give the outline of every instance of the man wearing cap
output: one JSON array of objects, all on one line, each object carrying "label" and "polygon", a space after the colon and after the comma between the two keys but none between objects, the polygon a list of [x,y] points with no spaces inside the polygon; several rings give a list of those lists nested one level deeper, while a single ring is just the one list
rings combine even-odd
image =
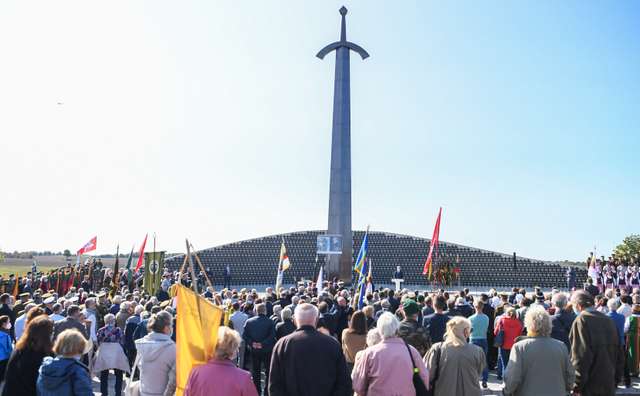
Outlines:
[{"label": "man wearing cap", "polygon": [[429,335],[425,330],[418,322],[418,314],[420,309],[416,301],[410,298],[406,298],[402,304],[402,311],[403,309],[405,319],[401,321],[398,331],[398,335],[408,343],[417,349],[421,356],[425,355],[431,346],[431,341]]},{"label": "man wearing cap", "polygon": [[44,310],[47,315],[52,315],[53,313],[53,305],[55,302],[55,297],[54,297],[50,295],[46,295],[42,297],[44,298],[43,302],[44,306],[43,308]]},{"label": "man wearing cap", "polygon": [[22,293],[19,295],[20,301],[13,307],[13,311],[16,316],[18,316],[19,312],[23,311],[25,309],[26,303],[29,299],[31,295],[27,292],[28,293]]}]

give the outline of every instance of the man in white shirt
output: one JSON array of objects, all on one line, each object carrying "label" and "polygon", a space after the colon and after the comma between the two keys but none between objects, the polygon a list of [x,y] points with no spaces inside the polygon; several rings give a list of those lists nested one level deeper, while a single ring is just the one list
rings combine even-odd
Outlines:
[{"label": "man in white shirt", "polygon": [[631,302],[631,297],[627,295],[621,297],[621,301],[622,305],[618,308],[617,313],[620,314],[624,315],[625,319],[629,318],[631,315],[633,310],[630,304]]},{"label": "man in white shirt", "polygon": [[[246,313],[240,311],[240,305],[238,302],[234,302],[233,305],[234,313],[230,317],[230,321],[232,324],[234,329],[240,334],[241,338],[244,332],[244,326],[249,317]],[[245,348],[245,342],[246,341],[242,340],[239,347],[238,358],[238,365],[240,368],[244,368]]]},{"label": "man in white shirt", "polygon": [[24,313],[15,320],[15,324],[14,325],[16,341],[20,338],[24,331],[26,323],[26,318],[27,314],[32,308],[36,307],[36,304],[32,303],[28,303],[25,307]]},{"label": "man in white shirt", "polygon": [[59,303],[57,303],[53,305],[52,309],[53,313],[49,316],[51,320],[55,321],[54,322],[54,323],[60,320],[65,319],[63,318],[65,317],[60,314],[62,310],[62,305]]}]

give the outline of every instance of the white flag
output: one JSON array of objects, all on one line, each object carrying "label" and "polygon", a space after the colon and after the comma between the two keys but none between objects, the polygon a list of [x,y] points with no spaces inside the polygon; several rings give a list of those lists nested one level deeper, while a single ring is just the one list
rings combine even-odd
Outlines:
[{"label": "white flag", "polygon": [[321,266],[319,272],[318,278],[316,284],[317,290],[319,295],[323,288],[323,280],[324,282],[323,275],[323,266]]}]

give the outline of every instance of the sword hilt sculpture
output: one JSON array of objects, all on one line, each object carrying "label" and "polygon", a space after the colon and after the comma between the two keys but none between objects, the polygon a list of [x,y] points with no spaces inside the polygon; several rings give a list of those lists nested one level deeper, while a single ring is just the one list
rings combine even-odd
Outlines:
[{"label": "sword hilt sculpture", "polygon": [[330,51],[336,51],[332,137],[329,210],[328,223],[328,234],[342,236],[342,247],[341,254],[328,255],[325,267],[328,279],[335,277],[347,282],[351,281],[353,258],[353,239],[351,219],[351,164],[350,113],[350,51],[355,51],[364,59],[370,56],[363,48],[346,40],[346,24],[345,17],[348,11],[344,6],[339,10],[342,18],[340,41],[332,43],[323,48],[316,56],[322,60]]},{"label": "sword hilt sculpture", "polygon": [[356,52],[361,56],[363,60],[369,57],[369,55],[366,50],[354,43],[350,42],[346,40],[346,15],[348,11],[346,7],[342,6],[339,11],[342,17],[341,26],[341,30],[340,41],[335,42],[328,45],[321,49],[316,56],[322,60],[328,53],[341,47],[347,48]]}]

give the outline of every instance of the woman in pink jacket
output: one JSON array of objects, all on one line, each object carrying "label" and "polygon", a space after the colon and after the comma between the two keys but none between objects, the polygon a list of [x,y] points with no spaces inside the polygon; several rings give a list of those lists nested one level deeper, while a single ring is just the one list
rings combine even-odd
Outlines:
[{"label": "woman in pink jacket", "polygon": [[258,396],[256,388],[249,372],[236,367],[234,361],[238,352],[238,348],[242,339],[236,331],[224,326],[219,326],[217,341],[214,358],[207,363],[203,365],[195,367],[191,370],[185,390],[184,396],[205,396],[209,395],[240,396]]},{"label": "woman in pink jacket", "polygon": [[[500,317],[496,322],[494,326],[494,335],[497,336],[502,330],[503,334],[503,342],[499,349],[499,359],[498,364],[501,365],[502,370],[499,370],[499,374],[505,371],[510,355],[510,351],[517,337],[523,335],[523,326],[521,321],[517,318],[515,309],[512,306],[506,309],[505,314]],[[502,380],[501,374],[499,375],[497,380]]]}]

